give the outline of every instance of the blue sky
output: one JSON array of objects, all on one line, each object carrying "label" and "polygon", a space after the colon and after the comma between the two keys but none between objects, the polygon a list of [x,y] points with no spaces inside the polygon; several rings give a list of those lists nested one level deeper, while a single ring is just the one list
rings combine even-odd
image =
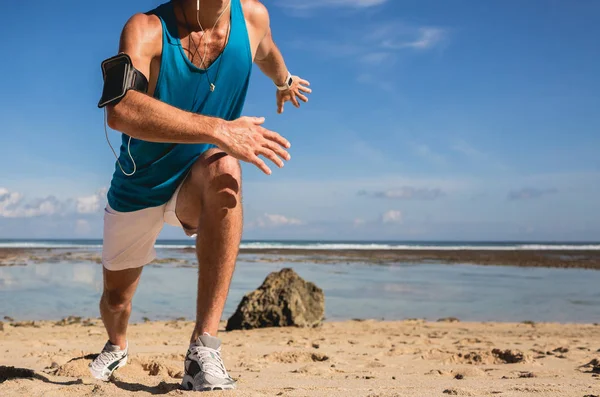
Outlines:
[{"label": "blue sky", "polygon": [[[250,166],[244,166],[245,239],[272,238],[423,240],[600,240],[600,45],[600,2],[592,0],[566,1],[540,0],[523,1],[333,0],[269,0],[273,34],[292,72],[310,80],[314,91],[308,104],[299,110],[288,106],[283,115],[277,115],[272,84],[255,68],[244,115],[267,117],[266,126],[281,133],[292,142],[292,161],[269,178]],[[0,97],[1,138],[0,149],[0,238],[101,237],[102,211],[115,160],[104,140],[102,112],[95,107],[101,90],[100,61],[116,53],[121,27],[133,13],[153,9],[161,1],[141,0],[100,2],[65,0],[58,2],[10,2],[3,7],[0,76],[3,88]],[[162,238],[184,238],[179,230],[166,226]],[[112,143],[119,143],[119,133],[111,132]]]}]

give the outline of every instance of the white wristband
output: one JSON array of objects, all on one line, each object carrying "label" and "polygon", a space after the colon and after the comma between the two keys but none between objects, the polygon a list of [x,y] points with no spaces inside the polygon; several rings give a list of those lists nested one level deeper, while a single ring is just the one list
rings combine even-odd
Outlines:
[{"label": "white wristband", "polygon": [[276,85],[276,86],[278,90],[282,91],[290,89],[293,82],[293,78],[290,72],[288,72],[288,74],[285,80],[284,86],[283,84],[282,86]]}]

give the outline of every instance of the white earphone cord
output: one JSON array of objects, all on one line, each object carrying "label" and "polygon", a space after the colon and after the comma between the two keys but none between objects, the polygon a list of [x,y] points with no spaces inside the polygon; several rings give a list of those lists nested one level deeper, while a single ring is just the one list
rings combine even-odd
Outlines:
[{"label": "white earphone cord", "polygon": [[105,136],[108,144],[113,153],[122,172],[126,176],[131,176],[135,174],[137,167],[135,162],[131,154],[130,150],[131,136],[129,138],[127,147],[127,151],[130,158],[133,164],[133,171],[130,173],[126,173],[119,160],[119,158],[110,141],[108,136],[107,123],[107,116],[106,109],[104,109],[104,126]]}]

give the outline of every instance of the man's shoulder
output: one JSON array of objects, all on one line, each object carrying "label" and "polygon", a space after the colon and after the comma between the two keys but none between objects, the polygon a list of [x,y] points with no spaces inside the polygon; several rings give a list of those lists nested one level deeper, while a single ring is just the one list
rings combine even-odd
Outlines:
[{"label": "man's shoulder", "polygon": [[242,5],[246,19],[256,27],[263,27],[265,28],[269,26],[269,15],[268,11],[266,7],[261,1],[257,0],[242,0]]},{"label": "man's shoulder", "polygon": [[123,30],[121,41],[121,47],[130,48],[133,46],[140,49],[145,55],[154,56],[160,53],[162,41],[162,24],[158,16],[151,14],[138,13],[132,16],[127,22]]},{"label": "man's shoulder", "polygon": [[162,32],[162,25],[160,20],[158,16],[152,13],[136,13],[128,20],[125,26],[126,30],[128,28],[139,32],[143,32],[146,34],[157,34]]}]

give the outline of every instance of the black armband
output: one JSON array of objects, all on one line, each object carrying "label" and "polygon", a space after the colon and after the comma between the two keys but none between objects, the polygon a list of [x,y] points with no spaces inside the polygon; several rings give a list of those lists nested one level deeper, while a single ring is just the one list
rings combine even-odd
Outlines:
[{"label": "black armband", "polygon": [[110,58],[102,62],[102,68],[104,84],[102,96],[98,104],[99,109],[111,104],[117,104],[126,94],[128,90],[132,89],[139,92],[147,93],[148,89],[148,81],[144,74],[137,70],[133,65],[130,57],[126,53],[121,53],[116,56]]}]

